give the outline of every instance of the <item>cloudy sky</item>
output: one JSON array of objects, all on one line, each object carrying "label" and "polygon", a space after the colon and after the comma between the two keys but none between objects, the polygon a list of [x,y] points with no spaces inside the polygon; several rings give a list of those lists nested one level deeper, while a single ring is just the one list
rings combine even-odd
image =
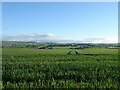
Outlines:
[{"label": "cloudy sky", "polygon": [[5,41],[30,41],[51,42],[81,42],[86,43],[84,42],[91,43],[113,43],[117,42],[118,36],[118,3],[116,2],[65,2],[45,2],[47,3],[41,2],[4,2],[2,5],[3,25],[3,30],[2,39]]}]

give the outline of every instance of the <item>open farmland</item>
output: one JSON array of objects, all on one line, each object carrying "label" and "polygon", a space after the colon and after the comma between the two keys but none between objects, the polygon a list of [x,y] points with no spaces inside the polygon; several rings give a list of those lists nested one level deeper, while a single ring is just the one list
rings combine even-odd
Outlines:
[{"label": "open farmland", "polygon": [[120,66],[118,66],[118,49],[91,48],[85,49],[77,49],[78,55],[74,54],[74,48],[69,56],[67,53],[71,50],[67,48],[53,49],[36,49],[16,48],[3,48],[2,66],[3,72],[3,78],[2,76],[3,84],[3,88],[119,88],[119,84],[118,77],[119,79],[119,74],[118,70],[120,69]]}]

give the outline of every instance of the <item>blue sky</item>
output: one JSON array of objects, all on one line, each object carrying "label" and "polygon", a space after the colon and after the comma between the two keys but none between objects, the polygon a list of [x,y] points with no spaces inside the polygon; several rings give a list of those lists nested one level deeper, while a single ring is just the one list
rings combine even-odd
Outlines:
[{"label": "blue sky", "polygon": [[56,41],[60,42],[64,41],[68,41],[75,42],[73,41],[86,42],[115,42],[118,36],[118,3],[116,2],[66,2],[44,2],[46,3],[40,2],[5,2],[2,4],[3,26],[3,39],[8,40],[24,40],[30,40],[51,41]]}]

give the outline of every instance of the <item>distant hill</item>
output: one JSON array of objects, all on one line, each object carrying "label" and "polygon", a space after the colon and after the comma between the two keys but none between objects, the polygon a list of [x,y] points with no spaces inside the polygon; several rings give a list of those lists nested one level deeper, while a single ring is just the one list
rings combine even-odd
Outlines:
[{"label": "distant hill", "polygon": [[114,49],[120,47],[120,44],[114,43],[109,43],[111,44],[106,43],[102,44],[104,43],[97,44],[96,42],[96,44],[92,43],[48,43],[34,42],[25,42],[11,41],[3,41],[2,44],[2,46],[0,47],[5,48],[33,48],[48,47],[71,47],[69,48],[73,49],[71,48],[76,49],[90,48],[94,47],[103,48],[110,48]]}]

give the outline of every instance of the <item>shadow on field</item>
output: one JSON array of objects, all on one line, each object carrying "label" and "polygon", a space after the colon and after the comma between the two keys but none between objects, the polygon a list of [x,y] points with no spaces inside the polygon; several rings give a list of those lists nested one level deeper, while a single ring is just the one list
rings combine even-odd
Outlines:
[{"label": "shadow on field", "polygon": [[51,61],[57,62],[62,61],[66,62],[69,61],[80,61],[77,59],[66,59],[64,60],[53,60]]},{"label": "shadow on field", "polygon": [[95,56],[107,55],[113,55],[111,54],[78,54],[80,55],[84,55]]},{"label": "shadow on field", "polygon": [[71,55],[84,55],[95,56],[108,55],[113,55],[111,54],[81,54],[76,50],[74,51],[70,51],[66,54]]}]

